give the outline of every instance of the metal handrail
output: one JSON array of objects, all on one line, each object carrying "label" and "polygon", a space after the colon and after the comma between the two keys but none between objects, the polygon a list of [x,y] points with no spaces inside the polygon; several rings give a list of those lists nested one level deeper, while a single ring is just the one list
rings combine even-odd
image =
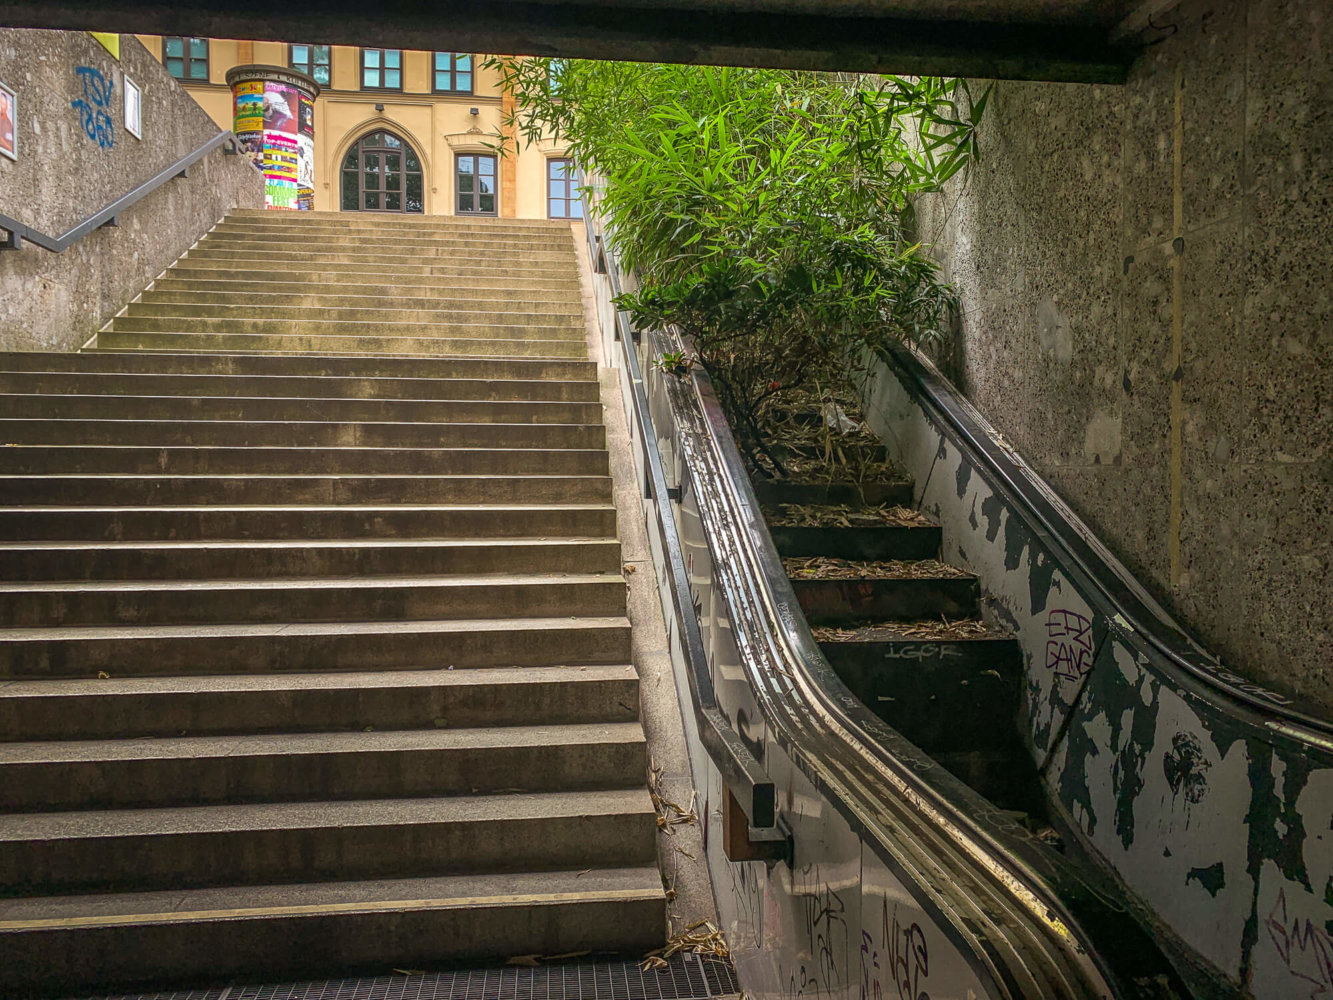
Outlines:
[{"label": "metal handrail", "polygon": [[118,226],[120,214],[170,180],[179,176],[188,176],[189,167],[219,147],[226,147],[227,155],[233,155],[238,151],[235,136],[230,132],[220,132],[202,145],[57,237],[48,235],[4,214],[0,214],[0,230],[9,234],[0,244],[0,250],[20,250],[26,241],[53,253],[61,253],[93,231],[103,226]]},{"label": "metal handrail", "polygon": [[910,348],[893,344],[878,353],[906,391],[951,431],[956,440],[994,480],[1043,539],[1058,554],[1061,567],[1078,571],[1087,582],[1090,599],[1107,621],[1172,676],[1179,688],[1193,687],[1203,699],[1224,705],[1229,714],[1247,719],[1254,726],[1271,729],[1281,726],[1281,732],[1305,745],[1306,751],[1326,754],[1333,749],[1333,721],[1303,710],[1282,694],[1236,675],[1194,641],[1143,589],[1096,537],[1075,526],[1076,517],[1019,455],[1001,445],[976,409]]}]

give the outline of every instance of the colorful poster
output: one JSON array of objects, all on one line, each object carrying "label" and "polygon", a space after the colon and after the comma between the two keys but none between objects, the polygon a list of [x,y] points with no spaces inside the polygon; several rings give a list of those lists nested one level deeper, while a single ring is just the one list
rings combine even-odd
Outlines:
[{"label": "colorful poster", "polygon": [[16,97],[14,92],[0,83],[0,153],[12,160],[17,160],[17,122]]},{"label": "colorful poster", "polygon": [[314,101],[308,96],[299,94],[300,105],[298,130],[300,135],[314,138]]},{"label": "colorful poster", "polygon": [[240,153],[248,158],[256,168],[262,170],[264,163],[264,137],[262,131],[236,133]]},{"label": "colorful poster", "polygon": [[264,165],[266,196],[269,207],[295,210],[298,206],[298,182],[299,148],[295,137],[275,132],[267,132],[265,136]]},{"label": "colorful poster", "polygon": [[303,133],[297,136],[298,148],[298,207],[302,210],[313,210],[315,158],[313,135]]},{"label": "colorful poster", "polygon": [[262,132],[264,125],[264,81],[248,81],[239,83],[234,86],[234,120],[233,129],[238,135]]},{"label": "colorful poster", "polygon": [[269,81],[264,84],[263,99],[263,127],[266,132],[278,132],[293,135],[297,135],[301,93],[296,87],[277,81]]}]

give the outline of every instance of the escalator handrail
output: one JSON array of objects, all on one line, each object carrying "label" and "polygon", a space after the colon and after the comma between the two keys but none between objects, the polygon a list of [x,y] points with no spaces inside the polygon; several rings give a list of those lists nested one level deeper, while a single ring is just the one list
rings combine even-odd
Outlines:
[{"label": "escalator handrail", "polygon": [[1084,596],[1127,643],[1137,648],[1177,684],[1209,702],[1220,703],[1228,714],[1248,716],[1252,724],[1299,741],[1322,757],[1333,752],[1333,722],[1300,710],[1288,698],[1238,676],[1205,651],[1170,617],[1032,468],[1000,439],[999,435],[961,394],[910,348],[894,344],[879,353],[909,394],[934,416],[948,435],[989,481],[1054,551],[1058,565],[1076,568],[1090,585]]}]

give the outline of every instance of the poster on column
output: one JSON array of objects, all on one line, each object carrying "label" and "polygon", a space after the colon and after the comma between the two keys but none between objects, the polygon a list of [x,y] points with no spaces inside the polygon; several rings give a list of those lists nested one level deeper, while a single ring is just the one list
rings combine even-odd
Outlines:
[{"label": "poster on column", "polygon": [[271,208],[294,210],[298,208],[298,144],[295,136],[274,132],[265,132],[264,165],[266,201]]},{"label": "poster on column", "polygon": [[279,132],[293,136],[297,134],[301,92],[292,85],[276,81],[267,81],[264,86],[263,99],[263,127],[266,132]]},{"label": "poster on column", "polygon": [[299,178],[300,149],[297,135],[301,92],[293,86],[279,81],[265,81],[263,96],[263,126],[264,132],[266,195],[269,207],[294,210],[299,207]]},{"label": "poster on column", "polygon": [[234,121],[233,126],[242,154],[248,157],[256,167],[263,169],[263,125],[264,81],[247,81],[234,85]]},{"label": "poster on column", "polygon": [[298,144],[298,207],[302,210],[312,210],[314,194],[314,101],[302,93],[299,97]]},{"label": "poster on column", "polygon": [[297,136],[298,150],[298,208],[302,210],[312,210],[314,194],[314,144],[313,137],[303,134]]}]

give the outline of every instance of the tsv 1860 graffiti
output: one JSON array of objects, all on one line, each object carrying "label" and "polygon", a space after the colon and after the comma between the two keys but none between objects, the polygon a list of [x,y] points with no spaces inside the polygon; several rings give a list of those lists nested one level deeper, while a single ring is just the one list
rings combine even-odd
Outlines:
[{"label": "tsv 1860 graffiti", "polygon": [[76,71],[82,82],[83,96],[71,102],[71,107],[79,111],[83,130],[90,140],[96,141],[102,149],[112,149],[115,143],[114,125],[108,111],[115,82],[107,78],[96,67],[80,66]]}]

